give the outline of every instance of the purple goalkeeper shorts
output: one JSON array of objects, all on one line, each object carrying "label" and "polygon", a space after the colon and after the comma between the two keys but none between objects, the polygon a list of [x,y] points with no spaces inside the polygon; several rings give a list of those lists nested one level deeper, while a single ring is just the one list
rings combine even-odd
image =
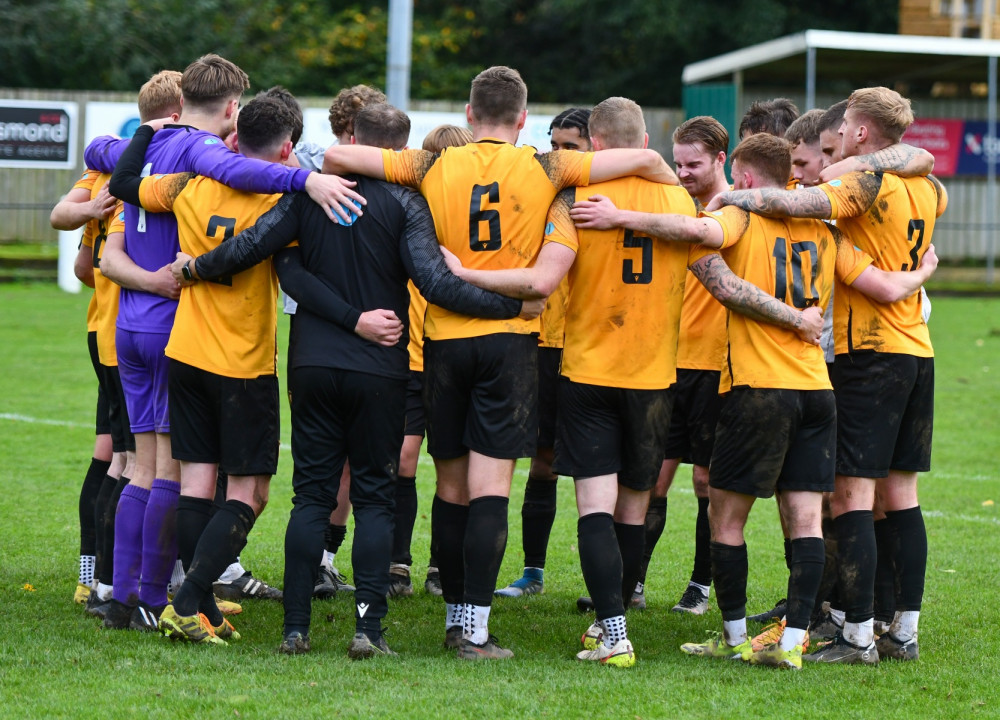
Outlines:
[{"label": "purple goalkeeper shorts", "polygon": [[147,432],[169,433],[168,392],[168,374],[169,360],[163,353],[169,338],[169,333],[150,333],[129,331],[118,328],[116,332],[116,344],[118,355],[118,366],[132,430],[135,434]]}]

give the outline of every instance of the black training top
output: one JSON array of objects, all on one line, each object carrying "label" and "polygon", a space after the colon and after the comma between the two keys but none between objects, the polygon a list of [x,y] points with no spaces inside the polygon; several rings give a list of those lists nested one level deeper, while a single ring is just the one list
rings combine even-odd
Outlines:
[{"label": "black training top", "polygon": [[[457,278],[448,270],[436,238],[432,217],[422,196],[408,188],[360,176],[349,177],[358,183],[355,189],[369,201],[363,215],[348,225],[330,221],[321,208],[305,193],[288,193],[254,225],[196,260],[197,276],[208,279],[242,271],[299,239],[299,248],[289,248],[277,257],[276,267],[283,289],[299,303],[290,353],[293,367],[317,366],[340,368],[396,378],[408,378],[408,303],[407,280],[410,276],[427,301],[457,313],[495,319],[515,318],[521,310],[521,301],[477,288]],[[399,342],[390,348],[367,341],[353,332],[362,311],[391,309],[405,326]]]}]

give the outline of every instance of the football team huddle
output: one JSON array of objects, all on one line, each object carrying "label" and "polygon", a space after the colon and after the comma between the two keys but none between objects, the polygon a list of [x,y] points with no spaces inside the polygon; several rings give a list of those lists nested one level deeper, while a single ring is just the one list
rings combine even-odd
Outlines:
[{"label": "football team huddle", "polygon": [[[931,236],[948,200],[928,152],[899,142],[913,119],[909,101],[885,87],[856,89],[847,100],[802,114],[784,97],[751,104],[731,154],[727,128],[710,116],[691,117],[673,131],[673,169],[648,143],[641,107],[623,96],[561,113],[551,122],[551,152],[516,144],[526,119],[527,87],[516,69],[489,67],[473,79],[464,127],[441,125],[409,149],[410,119],[370,86],[341,90],[329,110],[336,143],[328,148],[302,142],[303,112],[294,97],[279,85],[240,105],[250,81],[240,67],[208,54],[185,69],[157,73],[139,91],[141,125],[131,140],[99,137],[85,149],[86,172],[51,213],[54,227],[86,227],[75,270],[95,290],[88,314],[88,343],[98,380],[97,441],[80,496],[81,556],[76,598],[109,629],[150,630],[187,642],[223,644],[240,638],[229,619],[251,597],[284,602],[281,653],[309,653],[311,600],[353,592],[355,631],[346,651],[353,660],[393,654],[382,632],[390,597],[410,595],[417,462],[425,433],[436,476],[426,590],[445,600],[444,645],[466,661],[514,657],[488,629],[493,598],[540,594],[560,475],[574,479],[580,563],[586,590],[576,605],[595,618],[580,638],[577,659],[624,668],[636,663],[625,610],[645,608],[646,569],[666,521],[667,493],[680,463],[690,463],[698,503],[693,570],[673,611],[704,615],[713,584],[722,632],[680,648],[690,655],[798,670],[805,663],[877,663],[882,659],[915,660],[928,547],[916,479],[930,468],[934,375],[924,283],[938,265]],[[293,505],[285,534],[283,591],[255,578],[238,557],[268,498],[280,451],[277,328],[279,283],[291,318],[286,363],[291,435]],[[776,498],[788,575],[786,596],[771,610],[748,618],[746,521],[756,498]],[[515,463],[531,458],[522,510],[523,576],[498,589]],[[333,563],[353,511],[352,586]],[[767,625],[754,637],[747,622]]]}]

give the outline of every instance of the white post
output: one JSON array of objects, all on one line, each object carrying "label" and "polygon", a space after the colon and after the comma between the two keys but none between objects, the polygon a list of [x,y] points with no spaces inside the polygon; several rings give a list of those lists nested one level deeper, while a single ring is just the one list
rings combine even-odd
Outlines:
[{"label": "white post", "polygon": [[386,95],[389,103],[405,112],[408,108],[410,87],[413,0],[390,0],[388,25],[387,52]]},{"label": "white post", "polygon": [[59,232],[58,273],[58,285],[64,291],[72,293],[79,293],[82,285],[75,275],[74,268],[75,260],[77,256],[83,232],[82,228],[76,230]]}]

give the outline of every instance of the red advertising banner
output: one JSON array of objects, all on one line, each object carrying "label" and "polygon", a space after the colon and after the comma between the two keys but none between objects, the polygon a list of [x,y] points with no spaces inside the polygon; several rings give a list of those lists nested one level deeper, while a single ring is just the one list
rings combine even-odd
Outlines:
[{"label": "red advertising banner", "polygon": [[927,150],[935,157],[934,175],[941,177],[954,176],[958,171],[959,158],[963,145],[963,129],[966,121],[959,119],[935,119],[919,118],[911,125],[904,135],[902,141]]}]

